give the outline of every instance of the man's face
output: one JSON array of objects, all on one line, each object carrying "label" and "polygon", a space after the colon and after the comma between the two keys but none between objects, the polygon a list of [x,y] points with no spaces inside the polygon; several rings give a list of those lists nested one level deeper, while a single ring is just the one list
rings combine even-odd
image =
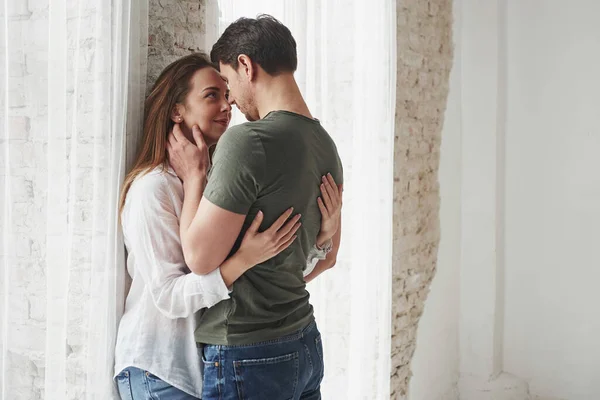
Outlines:
[{"label": "man's face", "polygon": [[229,65],[220,62],[220,72],[227,82],[229,87],[229,100],[231,105],[235,104],[237,107],[245,116],[250,121],[256,121],[260,118],[254,99],[253,87],[251,83],[251,79],[247,75],[242,67],[238,67],[238,72]]}]

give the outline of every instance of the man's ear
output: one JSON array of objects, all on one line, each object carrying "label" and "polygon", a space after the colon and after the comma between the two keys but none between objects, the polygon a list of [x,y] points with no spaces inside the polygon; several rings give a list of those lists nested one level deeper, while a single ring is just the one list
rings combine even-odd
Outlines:
[{"label": "man's ear", "polygon": [[255,80],[254,79],[257,71],[255,65],[252,61],[248,56],[244,54],[240,54],[238,57],[238,72],[242,74],[249,81]]}]

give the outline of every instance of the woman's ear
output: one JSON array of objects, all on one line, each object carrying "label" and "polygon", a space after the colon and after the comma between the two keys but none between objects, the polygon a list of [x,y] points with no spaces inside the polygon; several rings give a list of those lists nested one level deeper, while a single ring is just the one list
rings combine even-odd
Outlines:
[{"label": "woman's ear", "polygon": [[183,105],[180,104],[176,104],[173,108],[171,114],[171,120],[175,123],[181,123],[183,122],[183,118],[182,116],[184,109]]}]

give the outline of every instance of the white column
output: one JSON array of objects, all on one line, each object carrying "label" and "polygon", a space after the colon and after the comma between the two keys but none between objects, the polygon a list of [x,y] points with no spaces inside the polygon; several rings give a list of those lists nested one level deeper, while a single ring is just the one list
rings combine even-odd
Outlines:
[{"label": "white column", "polygon": [[462,27],[460,52],[462,72],[462,183],[460,300],[459,343],[460,347],[459,386],[460,398],[464,400],[528,399],[527,383],[503,372],[504,268],[505,129],[506,115],[506,0],[481,1],[463,0],[461,10]]},{"label": "white column", "polygon": [[[484,1],[464,0],[461,9],[462,27],[460,53],[462,68],[462,179],[460,309],[459,336],[460,352],[460,369],[459,390],[463,399],[480,400],[492,396],[502,372],[503,318],[503,283],[504,159],[505,92],[506,88],[505,67],[506,58],[505,39],[506,35],[505,10],[505,0]],[[511,380],[504,376],[499,381]]]}]

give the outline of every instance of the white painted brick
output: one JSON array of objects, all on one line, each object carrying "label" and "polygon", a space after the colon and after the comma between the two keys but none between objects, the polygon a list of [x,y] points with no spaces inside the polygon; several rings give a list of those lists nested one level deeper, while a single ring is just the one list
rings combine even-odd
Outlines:
[{"label": "white painted brick", "polygon": [[7,4],[8,11],[8,15],[11,19],[15,19],[19,18],[26,19],[30,17],[31,13],[28,7],[28,0],[21,0],[16,2],[12,1]]},{"label": "white painted brick", "polygon": [[24,60],[17,59],[17,57],[11,57],[8,67],[8,76],[12,78],[14,77],[18,78],[24,76],[26,72],[26,65]]},{"label": "white painted brick", "polygon": [[32,51],[47,51],[48,47],[48,40],[49,24],[47,18],[41,18],[34,21],[28,21],[24,28],[23,35],[23,44],[27,50],[27,52]]},{"label": "white painted brick", "polygon": [[38,374],[37,366],[26,356],[17,352],[9,351],[7,356],[8,372],[7,380],[8,384],[6,398],[18,400],[31,400],[40,399],[39,391],[35,389],[34,382],[35,378]]},{"label": "white painted brick", "polygon": [[46,320],[46,300],[44,296],[31,295],[29,298],[29,318],[34,321],[43,322]]},{"label": "white painted brick", "polygon": [[23,116],[8,116],[8,125],[9,132],[8,133],[9,139],[17,139],[28,140],[30,132],[31,126],[31,121],[29,117]]},{"label": "white painted brick", "polygon": [[25,320],[29,319],[29,306],[28,295],[26,291],[16,288],[12,288],[12,290],[9,290],[8,303],[8,307],[9,319],[14,320]]},{"label": "white painted brick", "polygon": [[32,322],[27,324],[13,324],[8,329],[8,338],[11,348],[19,350],[45,351],[46,335],[45,325]]},{"label": "white painted brick", "polygon": [[16,108],[25,107],[26,105],[24,89],[24,84],[22,79],[9,79],[8,87],[9,105],[10,108]]},{"label": "white painted brick", "polygon": [[[33,181],[24,176],[14,176],[10,178],[11,192],[11,196],[12,200],[16,203],[21,202],[26,202],[33,197]],[[15,150],[17,153],[20,149],[15,145]],[[11,145],[11,151],[13,149]]]},{"label": "white painted brick", "polygon": [[29,10],[33,13],[37,13],[48,10],[48,0],[28,0],[28,6]]}]

